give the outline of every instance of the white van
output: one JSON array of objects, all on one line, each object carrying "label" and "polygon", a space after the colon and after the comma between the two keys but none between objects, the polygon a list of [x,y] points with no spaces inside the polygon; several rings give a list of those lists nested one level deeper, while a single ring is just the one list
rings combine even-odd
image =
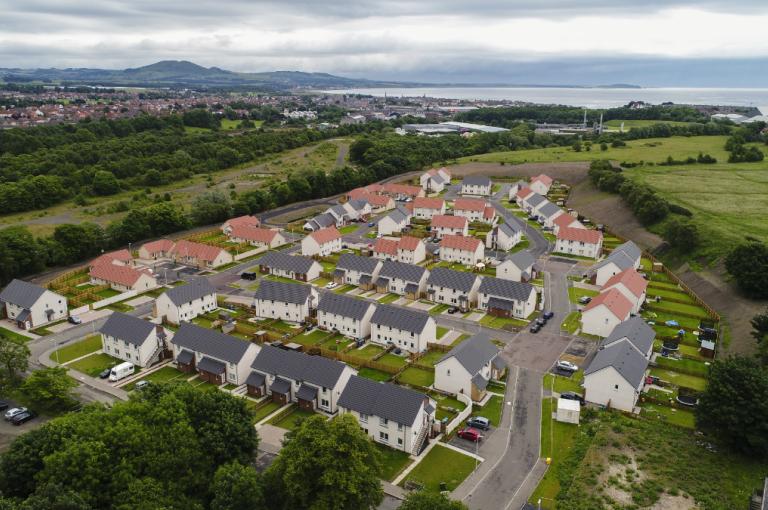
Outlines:
[{"label": "white van", "polygon": [[134,365],[128,361],[123,363],[119,364],[112,368],[108,379],[113,383],[133,374],[135,370]]}]

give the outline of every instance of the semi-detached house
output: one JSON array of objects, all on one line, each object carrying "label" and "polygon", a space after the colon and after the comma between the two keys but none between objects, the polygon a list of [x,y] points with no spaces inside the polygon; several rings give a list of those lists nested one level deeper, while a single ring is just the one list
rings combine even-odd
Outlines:
[{"label": "semi-detached house", "polygon": [[435,302],[458,307],[463,311],[467,311],[474,307],[477,303],[478,291],[480,284],[480,279],[477,274],[443,268],[439,267],[432,270],[427,280],[426,292],[429,299]]},{"label": "semi-detached house", "polygon": [[321,297],[317,309],[317,324],[320,329],[338,332],[345,336],[361,341],[371,335],[371,319],[375,311],[375,305],[371,302],[329,292],[325,292]]},{"label": "semi-detached house", "polygon": [[561,228],[556,235],[556,242],[554,252],[559,253],[597,259],[602,251],[603,236],[601,231],[576,228]]},{"label": "semi-detached house", "polygon": [[464,217],[470,222],[476,221],[488,223],[493,223],[496,215],[494,208],[484,200],[480,199],[464,198],[459,198],[454,201],[453,211],[454,215]]},{"label": "semi-detached house", "polygon": [[339,399],[343,390],[356,371],[343,363],[319,356],[312,356],[299,352],[281,349],[270,345],[264,345],[252,363],[251,372],[246,380],[248,394],[258,398],[269,394],[273,401],[283,405],[295,401],[301,409],[312,411],[319,410],[331,415],[337,412]]},{"label": "semi-detached house", "polygon": [[602,292],[591,300],[589,304],[583,309],[581,319],[582,326],[581,332],[602,337],[607,337],[618,324],[628,319],[632,313],[633,303],[622,294],[618,289],[613,288]]},{"label": "semi-detached house", "polygon": [[364,290],[371,290],[377,278],[382,264],[380,260],[370,257],[365,257],[349,253],[344,253],[340,256],[333,275],[334,281],[338,284],[349,284],[358,286]]},{"label": "semi-detached house", "polygon": [[468,222],[467,218],[462,216],[439,215],[433,217],[431,221],[431,234],[439,239],[447,235],[459,235],[468,236]]},{"label": "semi-detached house", "polygon": [[586,229],[586,227],[573,216],[567,213],[565,214],[559,215],[554,219],[553,224],[553,230],[555,234],[558,234],[561,229],[567,228]]},{"label": "semi-detached house", "polygon": [[428,313],[387,305],[377,305],[371,320],[371,342],[386,346],[392,345],[397,348],[413,353],[424,352],[427,348],[429,343],[434,343],[436,339],[436,322]]},{"label": "semi-detached house", "polygon": [[233,262],[234,259],[232,254],[222,248],[217,247],[185,240],[179,240],[170,252],[175,262],[203,269],[215,268]]},{"label": "semi-detached house", "polygon": [[161,360],[164,350],[170,350],[170,346],[167,342],[170,333],[162,326],[119,312],[113,312],[99,330],[101,336],[103,352],[118,359],[132,363],[137,366],[145,368]]},{"label": "semi-detached house", "polygon": [[398,208],[378,220],[377,225],[378,234],[385,236],[401,232],[409,224],[409,218],[405,211]]},{"label": "semi-detached house", "polygon": [[260,227],[261,223],[257,217],[249,215],[245,215],[226,220],[221,226],[221,230],[226,236],[230,233],[233,228],[238,227],[245,227],[256,228]]},{"label": "semi-detached house", "polygon": [[486,236],[486,248],[495,250],[506,251],[510,250],[520,242],[522,237],[522,230],[518,225],[504,221],[496,225],[490,230]]},{"label": "semi-detached house", "polygon": [[547,203],[550,203],[545,197],[536,193],[532,193],[527,196],[523,202],[523,209],[530,214],[538,214],[538,210]]},{"label": "semi-detached house", "polygon": [[396,239],[388,239],[382,238],[377,240],[373,249],[373,257],[383,260],[393,260],[411,264],[416,264],[422,261],[426,258],[426,245],[421,239],[410,236],[403,236]]},{"label": "semi-detached house", "polygon": [[16,324],[20,329],[29,330],[66,318],[68,314],[67,298],[64,296],[34,284],[14,278],[0,293],[0,304],[4,309],[6,318]]},{"label": "semi-detached house", "polygon": [[259,267],[260,274],[269,274],[303,282],[311,281],[319,277],[322,270],[321,264],[311,258],[297,255],[291,255],[281,252],[269,252],[255,262]]},{"label": "semi-detached house", "polygon": [[158,285],[155,277],[149,269],[135,269],[134,267],[114,264],[107,262],[103,262],[89,269],[90,282],[95,285],[109,285],[114,291],[123,292],[134,290],[140,292],[153,289]]},{"label": "semi-detached house", "polygon": [[158,240],[145,243],[139,250],[139,258],[146,260],[154,260],[170,258],[171,256],[171,252],[176,243],[168,239],[160,239]]},{"label": "semi-detached house", "polygon": [[267,280],[262,280],[259,287],[254,296],[254,305],[256,316],[262,318],[269,318],[280,319],[284,321],[297,323],[305,321],[311,314],[312,309],[317,305],[317,291],[312,287],[307,285]]},{"label": "semi-detached house", "polygon": [[311,233],[301,240],[301,251],[303,256],[327,256],[333,253],[340,251],[342,244],[341,235],[335,227],[329,227],[324,229],[318,230]]},{"label": "semi-detached house", "polygon": [[617,289],[628,299],[632,302],[632,313],[638,313],[646,298],[646,293],[648,281],[641,276],[638,272],[631,268],[619,273],[610,278],[604,285],[602,290]]},{"label": "semi-detached house", "polygon": [[544,174],[539,174],[541,175],[536,176],[531,179],[529,187],[535,192],[542,195],[547,195],[549,192],[551,187],[554,182],[552,178]]},{"label": "semi-detached house", "polygon": [[192,280],[183,285],[167,290],[155,300],[154,309],[154,316],[172,324],[179,324],[185,321],[190,321],[199,316],[215,310],[217,306],[217,296],[215,288],[210,284],[207,278],[200,277]]},{"label": "semi-detached house", "polygon": [[439,254],[440,260],[473,266],[484,260],[484,245],[478,238],[452,235],[445,235],[440,242],[440,250]]},{"label": "semi-detached house", "polygon": [[493,379],[499,380],[507,364],[501,359],[499,348],[484,334],[478,334],[460,343],[448,352],[435,364],[435,389],[455,395],[464,394],[476,402],[482,401],[486,395],[488,382]]},{"label": "semi-detached house", "polygon": [[435,419],[436,403],[426,395],[394,384],[377,382],[354,375],[349,380],[339,399],[340,412],[353,415],[367,435],[374,441],[417,456],[421,452]]},{"label": "semi-detached house", "polygon": [[479,289],[479,308],[491,315],[503,317],[512,317],[526,320],[536,309],[537,295],[535,288],[527,283],[488,277],[484,277]]},{"label": "semi-detached house", "polygon": [[444,214],[446,209],[445,201],[440,198],[417,197],[413,200],[414,214],[414,218],[425,219],[430,219],[434,216]]},{"label": "semi-detached house", "polygon": [[431,169],[420,176],[420,184],[426,193],[439,193],[443,191],[446,186],[450,185],[451,175],[450,171],[444,167],[439,169]]},{"label": "semi-detached house", "polygon": [[538,209],[539,222],[546,227],[554,229],[554,223],[557,218],[565,213],[561,208],[551,202],[548,201]]},{"label": "semi-detached house", "polygon": [[379,275],[375,283],[376,290],[381,293],[389,292],[401,295],[415,300],[420,298],[425,289],[427,277],[429,273],[424,267],[400,262],[387,260],[383,262]]},{"label": "semi-detached house", "polygon": [[506,257],[496,268],[496,277],[501,279],[522,282],[526,282],[536,277],[536,273],[535,266],[536,260],[531,253],[526,250],[523,250]]},{"label": "semi-detached house", "polygon": [[246,243],[252,246],[269,249],[278,247],[286,243],[285,237],[276,229],[270,229],[245,226],[241,225],[232,227],[227,234],[231,241],[239,243]]},{"label": "semi-detached house", "polygon": [[250,373],[250,366],[260,349],[257,344],[246,341],[209,329],[200,327],[190,323],[183,323],[173,337],[171,341],[175,363],[180,371],[191,374],[197,373],[202,380],[217,385],[221,385],[226,383],[238,386],[245,384],[247,378]]},{"label": "semi-detached house", "polygon": [[637,270],[640,266],[642,253],[638,246],[632,241],[628,241],[613,249],[607,257],[600,261],[589,269],[588,274],[596,285],[602,286],[612,277],[620,272],[631,268]]},{"label": "semi-detached house", "polygon": [[466,195],[487,196],[491,195],[492,186],[492,182],[490,178],[483,176],[474,176],[472,175],[464,177],[461,184],[461,194]]}]

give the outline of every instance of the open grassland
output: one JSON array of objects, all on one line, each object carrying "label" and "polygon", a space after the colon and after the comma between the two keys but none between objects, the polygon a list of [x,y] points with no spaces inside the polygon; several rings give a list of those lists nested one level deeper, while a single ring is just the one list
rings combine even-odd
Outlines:
[{"label": "open grassland", "polygon": [[614,129],[618,130],[623,125],[625,132],[632,128],[640,128],[647,127],[658,124],[665,124],[673,126],[684,126],[690,124],[689,122],[673,121],[646,120],[640,119],[622,120],[617,119],[606,121],[603,124],[605,128]]}]

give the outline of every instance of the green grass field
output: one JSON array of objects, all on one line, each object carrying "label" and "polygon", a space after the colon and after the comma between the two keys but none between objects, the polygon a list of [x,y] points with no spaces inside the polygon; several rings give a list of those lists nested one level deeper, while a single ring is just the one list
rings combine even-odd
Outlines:
[{"label": "green grass field", "polygon": [[121,388],[127,391],[131,391],[140,380],[145,380],[154,383],[159,383],[178,382],[185,381],[189,376],[171,366],[165,366]]},{"label": "green grass field", "polygon": [[673,126],[684,126],[690,124],[688,122],[672,121],[644,120],[639,119],[625,120],[617,120],[604,121],[604,127],[618,130],[623,125],[625,131],[634,128],[648,127],[657,124],[665,124]]},{"label": "green grass field", "polygon": [[412,481],[422,484],[425,491],[436,492],[440,491],[440,483],[445,482],[447,490],[452,491],[474,470],[477,461],[473,458],[437,444],[426,456],[406,477],[404,481]]},{"label": "green grass field", "polygon": [[581,324],[580,323],[581,315],[579,311],[575,311],[568,314],[565,318],[561,324],[561,328],[571,334],[574,334],[576,330],[580,328]]},{"label": "green grass field", "polygon": [[510,326],[520,328],[526,327],[528,325],[528,321],[512,318],[497,317],[487,314],[480,319],[479,323],[490,328],[502,329],[506,326]]},{"label": "green grass field", "polygon": [[597,291],[574,287],[569,287],[568,290],[569,300],[573,303],[578,303],[579,298],[584,296],[593,297],[600,293]]},{"label": "green grass field", "polygon": [[693,412],[683,409],[675,409],[665,406],[648,403],[641,403],[642,415],[651,420],[658,420],[685,428],[691,429],[695,429],[695,417]]},{"label": "green grass field", "polygon": [[380,458],[382,466],[382,470],[381,474],[381,478],[390,482],[408,466],[413,462],[408,453],[385,446],[375,442],[376,447],[380,454]]},{"label": "green grass field", "polygon": [[265,418],[274,412],[281,407],[280,404],[270,400],[264,404],[260,407],[254,411],[254,423],[257,423]]},{"label": "green grass field", "polygon": [[583,394],[583,389],[580,385],[583,380],[583,370],[580,369],[570,377],[565,377],[549,373],[545,374],[543,381],[544,390],[548,390],[560,393],[571,391],[581,394]]},{"label": "green grass field", "polygon": [[358,375],[378,382],[385,382],[390,380],[392,376],[388,373],[366,367],[364,367],[358,370]]},{"label": "green grass field", "polygon": [[552,419],[552,414],[555,404],[555,399],[547,398],[542,401],[541,432],[540,457],[551,459],[551,463],[545,475],[528,501],[535,502],[540,498],[552,501],[559,491],[560,487],[558,475],[560,467],[573,445],[578,429],[576,425],[558,422]]},{"label": "green grass field", "polygon": [[429,371],[413,367],[409,367],[401,373],[397,380],[399,383],[411,385],[413,386],[428,387],[434,383],[434,372]]},{"label": "green grass field", "polygon": [[99,353],[97,354],[92,354],[77,361],[68,364],[67,367],[76,370],[92,377],[96,377],[101,372],[107,368],[110,368],[122,362],[123,361],[103,353]]},{"label": "green grass field", "polygon": [[8,338],[15,341],[23,343],[28,341],[31,339],[28,337],[20,334],[5,328],[0,327],[0,335]]},{"label": "green grass field", "polygon": [[493,426],[498,427],[501,421],[501,417],[504,403],[504,398],[497,396],[492,396],[484,406],[473,409],[473,416],[482,416],[490,420]]},{"label": "green grass field", "polygon": [[386,304],[391,303],[399,299],[401,296],[397,294],[393,293],[389,293],[378,300],[381,304]]},{"label": "green grass field", "polygon": [[700,391],[704,391],[706,387],[706,379],[694,376],[660,368],[651,368],[650,374],[670,383]]}]

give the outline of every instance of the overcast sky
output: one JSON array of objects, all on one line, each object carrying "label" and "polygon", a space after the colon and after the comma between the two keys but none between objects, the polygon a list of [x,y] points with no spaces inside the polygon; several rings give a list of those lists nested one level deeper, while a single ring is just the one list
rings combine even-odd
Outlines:
[{"label": "overcast sky", "polygon": [[768,78],[768,0],[354,0],[0,0],[0,67],[74,67],[115,68],[136,67],[167,59],[189,60],[199,64],[239,71],[293,70],[326,72],[354,77],[438,82],[580,84],[628,82],[643,85],[704,85],[763,86]]}]

